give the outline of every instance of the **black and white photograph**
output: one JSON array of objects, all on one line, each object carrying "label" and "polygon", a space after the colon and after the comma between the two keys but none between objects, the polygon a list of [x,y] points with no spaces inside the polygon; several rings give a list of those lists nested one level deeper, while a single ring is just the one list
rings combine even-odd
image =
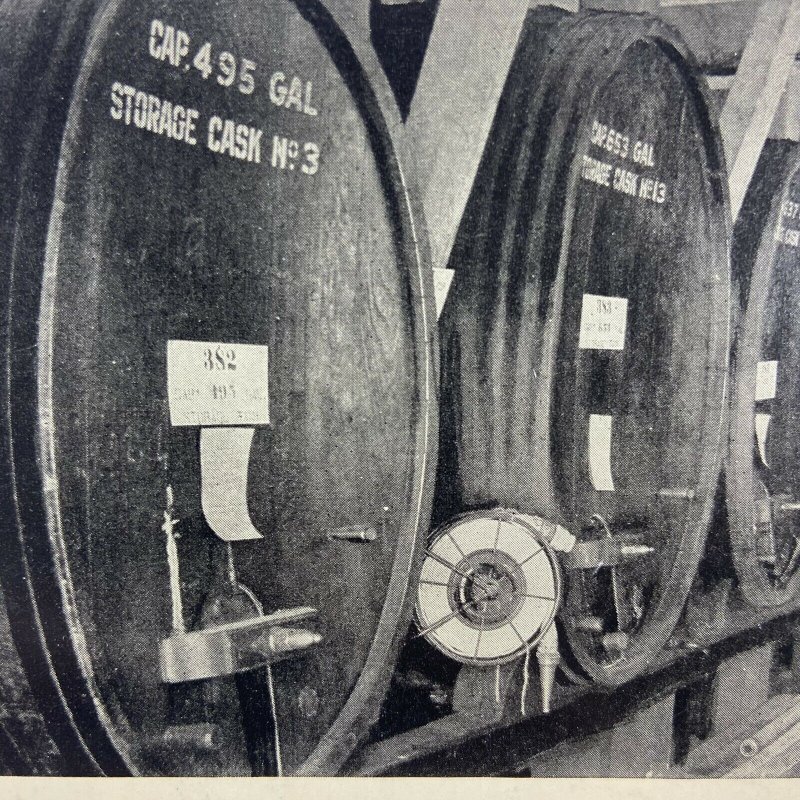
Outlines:
[{"label": "black and white photograph", "polygon": [[[248,778],[290,778],[638,778],[675,789],[696,779],[800,777],[800,0],[349,0],[0,0],[0,774],[6,778]],[[405,795],[414,782],[367,782],[373,794]],[[507,782],[516,798],[537,796],[536,783]]]}]

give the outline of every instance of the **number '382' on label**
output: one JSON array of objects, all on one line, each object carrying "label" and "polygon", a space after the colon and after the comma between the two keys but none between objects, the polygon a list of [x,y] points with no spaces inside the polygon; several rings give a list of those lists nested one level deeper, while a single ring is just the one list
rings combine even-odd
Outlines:
[{"label": "number '382' on label", "polygon": [[167,345],[167,388],[171,425],[176,426],[248,426],[269,424],[268,373],[268,347],[264,345],[177,340],[168,340]]}]

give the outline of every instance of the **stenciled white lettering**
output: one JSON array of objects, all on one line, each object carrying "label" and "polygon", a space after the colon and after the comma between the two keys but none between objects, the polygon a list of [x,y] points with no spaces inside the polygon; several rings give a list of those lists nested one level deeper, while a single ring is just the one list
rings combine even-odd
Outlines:
[{"label": "stenciled white lettering", "polygon": [[197,110],[145,92],[119,82],[113,82],[111,89],[111,117],[118,122],[192,145],[198,144],[195,134],[199,114]]}]

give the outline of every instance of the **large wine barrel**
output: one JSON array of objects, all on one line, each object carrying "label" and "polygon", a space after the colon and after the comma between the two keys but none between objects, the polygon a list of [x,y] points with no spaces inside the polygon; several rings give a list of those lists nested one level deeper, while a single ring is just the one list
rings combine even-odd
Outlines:
[{"label": "large wine barrel", "polygon": [[213,0],[49,3],[27,3],[32,34],[1,45],[12,63],[4,96],[27,101],[0,130],[5,212],[0,247],[3,314],[2,427],[2,572],[15,640],[54,737],[76,772],[115,774],[323,774],[335,772],[375,720],[411,610],[409,590],[430,508],[430,465],[435,449],[430,271],[376,92],[334,19],[317,0],[269,0],[255,5]]},{"label": "large wine barrel", "polygon": [[800,471],[798,467],[800,427],[800,224],[800,155],[795,144],[783,141],[767,141],[734,231],[732,266],[742,285],[742,314],[737,331],[733,370],[729,453],[726,464],[726,493],[731,549],[742,593],[755,606],[778,606],[796,597],[800,582]]},{"label": "large wine barrel", "polygon": [[615,685],[645,670],[677,624],[701,554],[713,505],[726,423],[724,416],[730,321],[730,287],[726,182],[720,139],[692,59],[673,30],[648,17],[617,14],[583,14],[539,25],[534,15],[526,25],[453,251],[454,284],[441,317],[442,375],[439,474],[434,513],[438,521],[469,509],[504,505],[567,528],[580,540],[564,557],[565,597],[559,624],[581,669],[597,682]]}]

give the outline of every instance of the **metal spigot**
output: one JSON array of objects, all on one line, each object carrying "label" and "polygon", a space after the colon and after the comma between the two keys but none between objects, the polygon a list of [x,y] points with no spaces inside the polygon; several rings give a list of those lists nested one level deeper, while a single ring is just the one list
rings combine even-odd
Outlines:
[{"label": "metal spigot", "polygon": [[250,650],[263,655],[266,659],[270,660],[283,654],[306,649],[321,642],[323,636],[312,631],[302,628],[274,626],[267,629],[250,644]]},{"label": "metal spigot", "polygon": [[537,646],[536,656],[539,667],[541,702],[542,712],[546,714],[550,712],[553,689],[556,671],[561,659],[560,655],[558,635],[556,625],[552,622]]}]

